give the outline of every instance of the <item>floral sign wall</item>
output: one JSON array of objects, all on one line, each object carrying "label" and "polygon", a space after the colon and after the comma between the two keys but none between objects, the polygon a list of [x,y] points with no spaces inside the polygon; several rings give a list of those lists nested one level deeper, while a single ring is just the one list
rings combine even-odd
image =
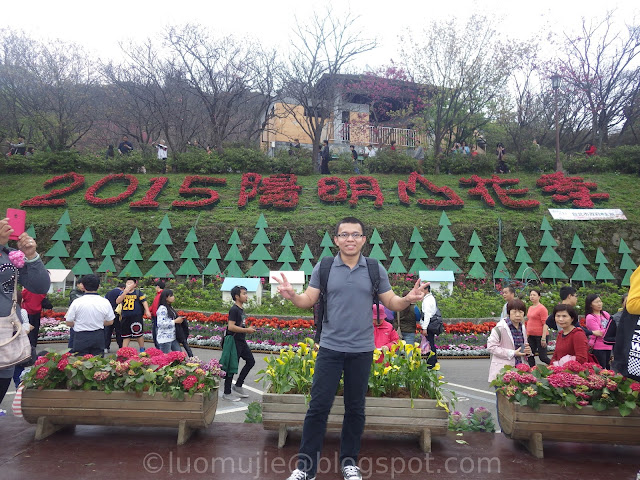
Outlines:
[{"label": "floral sign wall", "polygon": [[[84,198],[88,205],[99,207],[108,207],[128,202],[131,209],[156,209],[160,207],[158,197],[169,182],[169,177],[153,177],[142,200],[130,201],[141,185],[137,177],[129,174],[110,174],[97,181],[86,190]],[[238,194],[237,207],[242,209],[257,198],[260,207],[289,210],[296,209],[303,187],[298,185],[296,174],[276,174],[266,177],[256,173],[244,173],[242,177]],[[467,188],[466,195],[470,200],[479,201],[492,208],[496,206],[496,198],[501,206],[512,209],[534,209],[540,207],[540,201],[533,199],[520,198],[530,193],[528,187],[512,188],[521,182],[516,178],[505,178],[495,175],[485,179],[473,174],[472,178],[459,178],[460,187]],[[374,208],[384,208],[385,197],[377,179],[373,176],[355,175],[346,180],[338,177],[322,177],[317,181],[316,197],[326,205],[347,203],[354,208],[364,199],[372,199]],[[414,202],[421,208],[434,209],[457,209],[465,207],[465,200],[451,187],[437,185],[426,176],[411,172],[406,181],[399,180],[397,186],[397,202],[408,207]],[[571,203],[574,208],[594,208],[594,201],[607,201],[610,194],[596,191],[597,183],[586,182],[580,177],[566,177],[561,171],[553,174],[543,175],[535,182],[544,194],[550,194],[553,202],[559,204]],[[175,209],[211,209],[221,200],[218,191],[212,187],[228,187],[226,178],[192,175],[184,177],[178,193],[186,199],[173,201],[170,206]],[[53,177],[44,182],[43,188],[68,185],[22,201],[21,207],[59,207],[68,205],[64,197],[85,187],[85,176],[73,172]],[[120,194],[105,198],[100,196],[100,190],[111,184],[122,184],[123,190]]]}]

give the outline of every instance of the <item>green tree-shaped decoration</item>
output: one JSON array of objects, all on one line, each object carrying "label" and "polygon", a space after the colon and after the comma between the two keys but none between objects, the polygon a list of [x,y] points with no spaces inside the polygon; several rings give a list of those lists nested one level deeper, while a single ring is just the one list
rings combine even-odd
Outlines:
[{"label": "green tree-shaped decoration", "polygon": [[609,262],[600,249],[598,248],[596,252],[596,257],[594,263],[598,264],[598,269],[596,275],[596,280],[603,281],[608,281],[615,280],[615,278],[606,266]]},{"label": "green tree-shaped decoration", "polygon": [[68,258],[69,254],[64,243],[66,241],[71,241],[68,233],[67,226],[71,223],[68,210],[66,210],[56,224],[61,225],[51,239],[57,242],[45,253],[44,257],[52,257],[45,266],[48,269],[66,269],[61,259],[62,258]]},{"label": "green tree-shaped decoration", "polygon": [[382,262],[388,259],[380,246],[383,242],[376,228],[374,230],[370,239],[369,242],[373,246],[368,256]]},{"label": "green tree-shaped decoration", "polygon": [[540,261],[547,264],[540,276],[546,279],[552,279],[554,284],[560,279],[565,280],[567,277],[557,263],[563,263],[562,259],[553,248],[558,245],[550,232],[553,230],[546,217],[543,217],[540,230],[544,232],[539,246],[546,247],[540,259]]},{"label": "green tree-shaped decoration", "polygon": [[112,257],[116,254],[110,239],[107,244],[103,250],[101,254],[103,260],[97,270],[98,273],[116,273],[116,268],[113,262]]},{"label": "green tree-shaped decoration", "polygon": [[301,251],[300,259],[304,261],[302,263],[299,268],[304,272],[307,277],[311,275],[313,269],[313,265],[310,260],[314,258],[308,244],[305,243],[305,245],[302,252]]},{"label": "green tree-shaped decoration", "polygon": [[435,256],[442,259],[442,260],[435,270],[444,271],[452,271],[456,274],[462,273],[462,271],[452,259],[460,256],[450,242],[455,241],[455,237],[451,233],[448,227],[451,223],[448,218],[445,212],[443,210],[439,224],[442,228],[438,237],[438,241],[442,241],[442,244]]},{"label": "green tree-shaped decoration", "polygon": [[571,247],[575,251],[571,262],[572,265],[578,265],[571,276],[571,281],[580,281],[584,287],[585,282],[592,282],[596,280],[591,273],[587,270],[586,266],[591,264],[583,252],[584,246],[576,233],[574,235]]},{"label": "green tree-shaped decoration", "polygon": [[620,270],[626,272],[622,281],[621,285],[626,287],[630,286],[630,277],[637,267],[637,266],[630,256],[631,251],[630,250],[623,239],[621,237],[619,246],[618,253],[622,255],[620,266]]},{"label": "green tree-shaped decoration", "polygon": [[280,244],[280,246],[284,247],[282,251],[277,260],[281,264],[280,270],[295,270],[293,265],[297,262],[294,254],[291,248],[294,244],[291,235],[287,230],[283,239]]},{"label": "green tree-shaped decoration", "polygon": [[419,232],[418,228],[414,227],[410,241],[412,244],[412,248],[408,258],[414,261],[409,270],[409,273],[416,275],[418,275],[420,271],[426,271],[427,269],[426,265],[424,264],[423,259],[429,258],[421,245],[423,239]]},{"label": "green tree-shaped decoration", "polygon": [[510,274],[507,267],[505,262],[509,261],[508,260],[501,247],[499,246],[494,260],[497,264],[494,273],[494,279],[506,279],[510,278]]},{"label": "green tree-shaped decoration", "polygon": [[146,277],[159,278],[173,278],[173,274],[166,262],[172,262],[174,261],[173,257],[167,247],[174,244],[173,243],[169,232],[172,228],[168,215],[166,213],[158,227],[160,232],[152,244],[158,246],[149,259],[150,261],[155,262],[149,271],[145,275]]},{"label": "green tree-shaped decoration", "polygon": [[406,269],[401,261],[400,257],[404,256],[396,241],[394,241],[390,254],[392,261],[388,269],[388,273],[406,273]]},{"label": "green tree-shaped decoration", "polygon": [[243,278],[244,274],[239,266],[237,262],[243,261],[243,258],[239,250],[238,245],[242,243],[235,228],[228,241],[231,246],[223,260],[230,263],[227,266],[224,270],[225,276]]},{"label": "green tree-shaped decoration", "polygon": [[486,263],[486,260],[481,251],[479,247],[482,246],[482,243],[477,235],[475,229],[468,244],[473,247],[471,252],[467,260],[468,263],[472,263],[472,266],[468,273],[467,277],[478,279],[486,278],[486,272],[482,266],[482,263]]},{"label": "green tree-shaped decoration", "polygon": [[142,242],[137,227],[133,233],[128,242],[131,246],[123,258],[123,260],[127,260],[128,264],[123,269],[118,276],[121,278],[132,277],[138,278],[142,276],[142,272],[136,262],[144,259],[143,258],[138,247]]},{"label": "green tree-shaped decoration", "polygon": [[520,231],[516,242],[516,246],[519,247],[515,260],[515,262],[520,265],[516,274],[515,278],[524,282],[527,280],[534,280],[538,278],[529,264],[534,263],[526,249],[529,245],[521,232]]},{"label": "green tree-shaped decoration", "polygon": [[93,259],[94,257],[91,249],[90,242],[93,242],[93,237],[89,228],[86,228],[80,239],[81,245],[73,257],[79,259],[75,266],[72,268],[72,272],[77,276],[82,276],[94,273],[90,266],[87,259]]},{"label": "green tree-shaped decoration", "polygon": [[264,262],[273,260],[265,246],[271,243],[265,229],[268,228],[266,220],[262,213],[256,225],[258,230],[251,243],[257,246],[251,253],[248,259],[255,262],[252,266],[245,274],[249,277],[268,277],[270,269]]},{"label": "green tree-shaped decoration", "polygon": [[176,275],[182,275],[191,277],[200,275],[200,271],[196,265],[194,259],[199,261],[199,254],[195,245],[198,241],[195,230],[192,226],[185,240],[187,245],[180,258],[185,259],[185,261],[176,273]]},{"label": "green tree-shaped decoration", "polygon": [[324,247],[318,259],[319,262],[325,256],[333,257],[334,255],[331,249],[334,245],[332,239],[326,231],[321,242],[319,247]]},{"label": "green tree-shaped decoration", "polygon": [[35,228],[33,224],[29,226],[29,227],[26,231],[27,235],[28,235],[34,239],[36,239],[37,238]]},{"label": "green tree-shaped decoration", "polygon": [[218,262],[221,258],[217,244],[218,243],[214,243],[207,257],[210,261],[203,271],[203,275],[219,275],[221,272]]}]

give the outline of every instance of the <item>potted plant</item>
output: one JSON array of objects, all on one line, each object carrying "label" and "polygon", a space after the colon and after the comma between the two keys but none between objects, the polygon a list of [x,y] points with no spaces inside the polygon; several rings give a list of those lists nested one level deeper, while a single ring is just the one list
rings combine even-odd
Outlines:
[{"label": "potted plant", "polygon": [[22,414],[29,423],[37,423],[36,439],[42,439],[66,425],[88,424],[99,425],[159,426],[175,426],[179,428],[178,443],[182,445],[187,440],[194,429],[206,427],[212,423],[217,406],[219,378],[224,375],[216,359],[204,364],[195,357],[187,359],[183,352],[172,352],[166,355],[154,347],[140,354],[134,348],[126,347],[118,350],[116,356],[98,357],[90,355],[74,356],[69,352],[50,352],[38,358],[33,367],[25,376],[22,398]]},{"label": "potted plant", "polygon": [[[419,348],[401,341],[388,351],[375,350],[369,380],[369,389],[365,410],[365,431],[374,431],[390,433],[413,433],[419,435],[421,448],[426,452],[431,451],[431,435],[445,435],[447,430],[449,406],[443,392],[444,378],[439,372],[439,363],[432,370],[426,360],[421,357]],[[317,353],[313,339],[306,339],[298,344],[298,349],[281,349],[279,355],[265,358],[267,367],[259,372],[268,386],[262,400],[263,425],[266,430],[279,430],[279,448],[285,445],[288,430],[302,427],[307,408]],[[327,429],[337,430],[341,429],[344,406],[340,387],[329,416]],[[406,417],[407,421],[399,422],[398,417]]]},{"label": "potted plant", "polygon": [[506,366],[491,384],[496,387],[498,398],[498,416],[502,430],[509,438],[525,441],[530,452],[538,458],[543,458],[543,440],[626,444],[640,444],[640,414],[638,398],[640,391],[640,383],[592,363],[583,364],[573,360],[558,366],[538,365],[532,368],[525,364]]}]

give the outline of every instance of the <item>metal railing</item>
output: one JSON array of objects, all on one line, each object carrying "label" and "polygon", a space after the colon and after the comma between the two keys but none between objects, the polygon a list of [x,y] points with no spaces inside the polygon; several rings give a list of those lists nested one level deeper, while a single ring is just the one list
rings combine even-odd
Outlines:
[{"label": "metal railing", "polygon": [[332,136],[333,143],[349,143],[365,145],[370,144],[375,146],[390,145],[391,141],[395,141],[398,147],[407,147],[411,148],[416,146],[416,142],[420,141],[423,147],[427,148],[427,135],[412,129],[388,127],[369,125],[354,125],[347,123],[342,123],[337,129]]}]

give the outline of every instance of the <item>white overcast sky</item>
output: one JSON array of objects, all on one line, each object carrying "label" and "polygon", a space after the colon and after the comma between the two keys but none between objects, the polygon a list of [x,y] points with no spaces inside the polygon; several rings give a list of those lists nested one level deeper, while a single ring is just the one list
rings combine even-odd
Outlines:
[{"label": "white overcast sky", "polygon": [[388,64],[390,59],[400,60],[398,36],[412,30],[416,31],[433,20],[457,17],[461,29],[469,17],[484,14],[507,36],[523,40],[539,35],[543,29],[557,32],[576,30],[580,26],[581,18],[602,18],[608,9],[616,9],[615,16],[620,22],[640,20],[640,8],[636,0],[537,0],[533,2],[496,0],[460,0],[445,2],[419,0],[394,2],[383,2],[379,0],[341,0],[337,1],[265,0],[169,0],[113,0],[102,2],[67,0],[56,2],[49,0],[25,0],[8,25],[18,28],[39,39],[58,38],[79,43],[102,59],[118,60],[120,56],[118,42],[130,39],[136,41],[156,36],[169,24],[200,23],[221,34],[234,34],[241,37],[254,36],[267,46],[285,47],[296,17],[303,19],[310,15],[313,9],[323,12],[328,5],[337,16],[347,9],[360,17],[361,29],[368,34],[375,33],[380,46],[359,60],[359,66],[369,65],[373,68]]}]

